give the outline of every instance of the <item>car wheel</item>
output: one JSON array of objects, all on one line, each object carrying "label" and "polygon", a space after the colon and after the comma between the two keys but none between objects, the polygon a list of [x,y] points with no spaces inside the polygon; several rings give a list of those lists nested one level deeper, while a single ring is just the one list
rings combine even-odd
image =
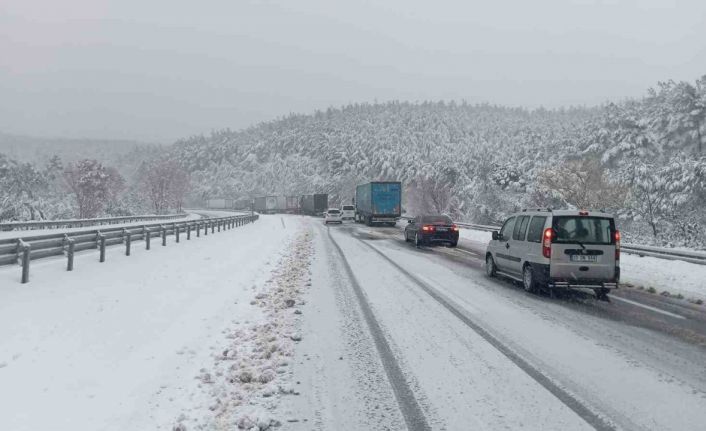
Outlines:
[{"label": "car wheel", "polygon": [[530,265],[526,265],[523,270],[523,286],[524,290],[530,293],[533,293],[537,291],[537,285],[534,276],[533,270]]},{"label": "car wheel", "polygon": [[420,248],[422,245],[422,243],[419,237],[419,234],[415,232],[414,243],[417,248]]},{"label": "car wheel", "polygon": [[486,265],[485,263],[486,274],[490,277],[495,277],[496,275],[496,267],[492,255],[488,254],[486,257]]},{"label": "car wheel", "polygon": [[454,243],[450,243],[449,246],[453,248],[457,247],[457,242],[452,242]]}]

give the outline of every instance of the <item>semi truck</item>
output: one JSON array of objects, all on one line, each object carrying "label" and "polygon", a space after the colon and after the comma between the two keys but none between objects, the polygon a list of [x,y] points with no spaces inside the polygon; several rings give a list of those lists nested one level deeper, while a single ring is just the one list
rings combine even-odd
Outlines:
[{"label": "semi truck", "polygon": [[370,226],[377,224],[385,224],[394,226],[401,215],[401,183],[397,181],[378,181],[358,185],[356,188],[355,205],[355,221],[359,223],[364,223]]},{"label": "semi truck", "polygon": [[277,197],[276,195],[276,205],[275,212],[278,213],[286,213],[287,211],[287,202],[286,197],[282,195],[278,195]]},{"label": "semi truck", "polygon": [[295,214],[299,212],[299,198],[296,196],[286,196],[286,202],[285,211],[286,213]]},{"label": "semi truck", "polygon": [[311,195],[305,195],[301,197],[301,212],[308,215],[315,216],[321,216],[328,208],[328,194],[313,194]]},{"label": "semi truck", "polygon": [[254,198],[253,206],[254,210],[255,211],[262,214],[265,213],[267,209],[266,204],[266,197],[262,196],[259,196]]},{"label": "semi truck", "polygon": [[209,198],[206,202],[206,207],[210,209],[231,209],[233,206],[233,199],[225,198]]}]

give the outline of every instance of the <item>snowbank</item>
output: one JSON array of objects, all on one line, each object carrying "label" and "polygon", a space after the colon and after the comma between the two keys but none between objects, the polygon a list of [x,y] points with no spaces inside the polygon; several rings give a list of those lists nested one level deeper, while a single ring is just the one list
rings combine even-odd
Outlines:
[{"label": "snowbank", "polygon": [[[278,267],[278,255],[289,256],[290,243],[301,234],[301,226],[297,218],[263,217],[256,223],[165,247],[153,246],[151,252],[135,244],[131,258],[124,256],[122,248],[108,248],[107,262],[98,264],[96,253],[78,254],[74,272],[65,272],[63,258],[33,262],[32,284],[17,284],[17,267],[0,268],[0,410],[3,430],[70,429],[75,430],[195,429],[216,427],[213,421],[228,417],[227,429],[235,429],[235,414],[221,417],[222,404],[234,405],[238,399],[249,405],[252,397],[248,394],[281,384],[278,372],[294,342],[283,335],[295,332],[289,319],[281,316],[278,307],[286,306],[291,292],[288,281],[295,285],[295,274]],[[225,379],[251,370],[251,382],[227,386]],[[293,313],[295,308],[281,309],[281,313]],[[239,333],[247,342],[238,342]]]}]

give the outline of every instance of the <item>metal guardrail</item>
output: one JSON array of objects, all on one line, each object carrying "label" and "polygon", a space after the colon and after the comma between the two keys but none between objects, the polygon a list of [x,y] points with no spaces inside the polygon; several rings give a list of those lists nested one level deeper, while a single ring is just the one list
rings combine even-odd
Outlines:
[{"label": "metal guardrail", "polygon": [[175,222],[167,224],[159,223],[113,228],[88,230],[56,234],[34,235],[4,239],[0,239],[0,266],[19,264],[22,268],[21,282],[26,284],[29,280],[30,261],[51,257],[65,255],[67,259],[67,271],[72,271],[74,267],[74,254],[79,251],[93,249],[99,249],[99,262],[104,262],[106,257],[105,247],[124,244],[126,257],[130,255],[132,242],[144,239],[146,250],[150,249],[152,238],[157,237],[161,238],[161,246],[167,246],[167,236],[173,235],[178,244],[182,234],[186,235],[186,240],[190,240],[193,232],[199,238],[203,230],[203,235],[207,236],[210,230],[212,234],[254,222],[258,219],[259,215],[234,215],[232,216]]},{"label": "metal guardrail", "polygon": [[[702,265],[706,265],[706,252],[682,250],[678,250],[667,248],[625,243],[621,243],[621,250],[623,253],[637,255],[642,257],[647,256],[670,260],[679,260]],[[500,230],[500,226],[483,225],[477,224],[458,222],[454,222],[458,227],[469,229],[490,232]],[[403,219],[409,219],[409,217],[400,217]]]},{"label": "metal guardrail", "polygon": [[62,228],[72,228],[88,226],[118,224],[144,221],[167,220],[173,220],[186,217],[188,213],[179,213],[181,214],[161,215],[146,215],[128,216],[84,219],[74,219],[52,220],[13,222],[8,222],[0,223],[0,231],[27,230]]}]

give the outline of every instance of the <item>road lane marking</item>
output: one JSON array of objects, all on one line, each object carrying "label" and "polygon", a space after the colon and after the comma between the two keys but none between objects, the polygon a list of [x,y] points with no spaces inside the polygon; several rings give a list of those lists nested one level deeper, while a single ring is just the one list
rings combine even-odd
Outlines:
[{"label": "road lane marking", "polygon": [[686,317],[657,308],[634,301],[616,296],[612,295],[610,300],[616,300],[620,301],[655,312],[672,317],[680,319],[686,319]]}]

